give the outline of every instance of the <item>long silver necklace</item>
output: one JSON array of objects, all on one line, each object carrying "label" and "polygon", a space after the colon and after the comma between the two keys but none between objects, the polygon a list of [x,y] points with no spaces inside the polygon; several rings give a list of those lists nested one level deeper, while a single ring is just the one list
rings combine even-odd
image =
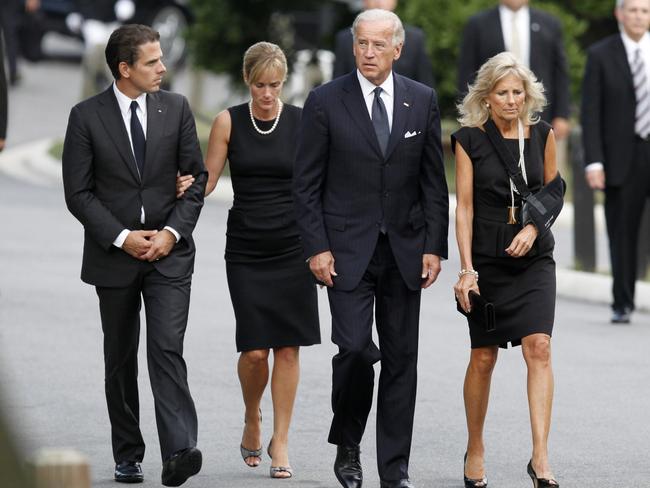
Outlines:
[{"label": "long silver necklace", "polygon": [[282,101],[278,98],[278,111],[275,119],[273,124],[270,129],[265,131],[260,129],[256,124],[255,119],[253,115],[252,104],[252,100],[249,101],[248,104],[250,119],[254,128],[259,134],[263,135],[267,135],[273,132],[276,128],[279,122],[280,117],[283,107]]}]

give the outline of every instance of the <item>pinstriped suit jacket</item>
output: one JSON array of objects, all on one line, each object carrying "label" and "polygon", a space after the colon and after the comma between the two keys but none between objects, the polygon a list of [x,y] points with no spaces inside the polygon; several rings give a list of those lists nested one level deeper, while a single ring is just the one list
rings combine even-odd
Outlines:
[{"label": "pinstriped suit jacket", "polygon": [[448,208],[448,195],[441,149],[440,118],[434,89],[394,73],[394,100],[393,123],[386,156],[382,155],[363,97],[356,73],[354,71],[313,90],[304,105],[294,172],[294,196],[297,218],[306,258],[329,249],[334,255],[338,277],[334,277],[334,286],[344,290],[355,288],[366,270],[374,251],[379,234],[379,224],[383,217],[392,250],[401,273],[407,285],[413,290],[420,289],[423,252],[447,258]]}]

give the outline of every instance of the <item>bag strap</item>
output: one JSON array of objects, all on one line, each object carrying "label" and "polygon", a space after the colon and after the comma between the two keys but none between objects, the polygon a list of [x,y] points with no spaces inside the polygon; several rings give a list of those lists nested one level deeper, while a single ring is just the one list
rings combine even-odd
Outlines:
[{"label": "bag strap", "polygon": [[501,133],[492,119],[488,119],[484,126],[487,136],[495,150],[521,197],[525,200],[531,193],[524,179],[520,168],[510,151],[506,147]]}]

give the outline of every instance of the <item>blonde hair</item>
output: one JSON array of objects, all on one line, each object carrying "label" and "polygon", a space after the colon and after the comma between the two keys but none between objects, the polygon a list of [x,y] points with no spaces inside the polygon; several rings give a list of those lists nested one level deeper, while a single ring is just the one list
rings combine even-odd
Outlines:
[{"label": "blonde hair", "polygon": [[283,51],[278,45],[268,42],[261,41],[251,46],[246,51],[243,58],[243,77],[245,82],[249,85],[256,82],[263,74],[272,71],[277,71],[285,82],[288,70],[286,57]]},{"label": "blonde hair", "polygon": [[460,116],[458,120],[461,126],[474,127],[482,126],[488,120],[490,113],[485,101],[498,82],[507,76],[512,75],[521,80],[524,86],[525,97],[523,121],[528,125],[533,125],[540,121],[539,114],[547,103],[543,87],[531,70],[519,62],[515,56],[508,52],[502,52],[487,60],[480,68],[475,81],[472,85],[468,85],[468,93],[457,106]]}]

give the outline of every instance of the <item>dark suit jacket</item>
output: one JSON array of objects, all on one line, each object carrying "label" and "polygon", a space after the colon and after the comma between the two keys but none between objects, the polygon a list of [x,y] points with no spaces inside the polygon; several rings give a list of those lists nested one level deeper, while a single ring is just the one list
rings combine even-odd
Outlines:
[{"label": "dark suit jacket", "polygon": [[[416,27],[405,25],[405,41],[400,58],[394,63],[393,68],[395,72],[431,87],[434,86],[433,68],[426,51],[424,34],[422,30]],[[335,41],[335,62],[333,70],[333,79],[356,69],[355,59],[353,53],[353,35],[348,27],[338,32]]]},{"label": "dark suit jacket", "polygon": [[632,76],[621,34],[615,34],[598,42],[589,48],[582,88],[581,119],[585,156],[585,164],[603,162],[606,174],[606,184],[613,187],[620,186],[623,182],[633,161],[635,142],[635,121],[636,99]]},{"label": "dark suit jacket", "polygon": [[[96,286],[123,286],[132,281],[140,268],[141,262],[112,244],[122,230],[160,229],[169,224],[182,237],[168,256],[153,264],[160,273],[169,277],[184,276],[192,272],[195,250],[192,234],[203,204],[204,189],[207,178],[198,141],[193,117],[186,99],[180,95],[162,91],[147,95],[147,119],[146,158],[141,181],[138,175],[135,161],[112,85],[104,92],[78,104],[71,111],[63,150],[63,178],[66,202],[71,212],[84,225],[85,237],[81,279]],[[196,181],[180,200],[175,198],[175,185],[177,172],[195,175]],[[145,225],[140,223],[141,207],[145,210]]]},{"label": "dark suit jacket", "polygon": [[[430,253],[447,258],[448,196],[441,149],[439,112],[435,93],[431,88],[394,73],[395,98],[392,128],[386,158],[382,155],[355,71],[312,90],[304,105],[294,175],[294,198],[305,258],[330,249],[333,254],[338,277],[334,278],[335,287],[346,291],[355,288],[366,270],[374,251],[379,234],[379,224],[383,214],[390,244],[400,271],[408,287],[414,290],[421,288],[422,253]],[[404,138],[407,132],[416,133],[413,137]]]},{"label": "dark suit jacket", "polygon": [[[558,20],[550,14],[530,8],[530,68],[544,85],[548,104],[541,117],[549,123],[556,117],[568,118],[570,98],[567,62],[562,39],[562,27]],[[467,86],[474,81],[477,71],[487,59],[505,50],[505,47],[498,7],[480,12],[469,19],[463,31],[458,67],[458,91],[463,97],[467,90]]]}]

